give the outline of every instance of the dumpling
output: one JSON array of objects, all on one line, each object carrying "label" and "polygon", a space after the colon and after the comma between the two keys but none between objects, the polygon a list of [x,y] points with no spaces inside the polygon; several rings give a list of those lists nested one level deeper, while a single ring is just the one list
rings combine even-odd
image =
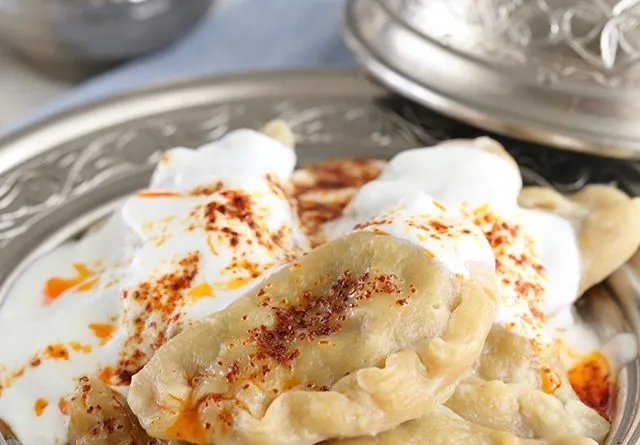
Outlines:
[{"label": "dumpling", "polygon": [[609,429],[609,423],[595,411],[584,404],[574,392],[555,348],[547,347],[542,349],[534,348],[525,338],[496,325],[491,331],[476,367],[475,375],[463,381],[447,403],[448,407],[464,418],[489,428],[507,431],[519,436],[549,439],[567,435],[574,435],[592,439],[598,442],[603,441]]},{"label": "dumpling", "polygon": [[[395,443],[474,443],[473,435],[481,443],[526,443],[530,438],[545,443],[592,443],[604,441],[610,424],[596,412],[580,401],[569,383],[566,372],[552,341],[532,341],[503,321],[494,326],[471,376],[462,381],[446,404],[451,412],[430,413],[422,418],[402,425],[377,437],[364,437],[355,441],[362,444]],[[575,239],[575,287],[571,295],[555,292],[563,301],[546,301],[545,308],[552,313],[564,308],[589,287],[605,278],[631,256],[640,243],[640,233],[632,223],[640,217],[640,200],[630,198],[613,187],[591,186],[567,198],[550,189],[531,187],[523,189],[519,197],[519,204],[530,209],[525,211],[525,221],[531,230],[535,230],[535,238],[545,260],[550,252],[560,253],[559,260],[566,262],[568,250],[557,246],[560,237],[555,233],[546,233],[535,223],[547,223],[547,229],[569,227],[568,236]],[[475,142],[475,149],[482,149],[503,158],[512,167],[516,164],[500,146]],[[544,314],[533,306],[529,319],[540,318],[540,329],[543,336]],[[552,258],[551,271],[563,271],[558,258]],[[501,292],[519,291],[508,284],[501,287]],[[444,417],[447,433],[439,438]],[[566,280],[566,276],[557,274],[547,278]],[[461,442],[447,442],[446,437],[455,437]],[[500,260],[500,251],[496,249],[496,257]]]},{"label": "dumpling", "polygon": [[[592,444],[601,443],[608,432],[609,424],[593,410],[582,403],[575,394],[553,349],[544,352],[533,350],[527,339],[496,325],[490,332],[480,358],[476,364],[473,375],[462,381],[444,407],[440,407],[421,418],[401,425],[380,435],[363,437],[356,440],[337,440],[329,443],[332,445],[436,444],[506,445],[531,444]],[[540,373],[542,367],[548,374]]]},{"label": "dumpling", "polygon": [[[180,439],[195,443],[277,445],[310,444],[330,438],[376,434],[423,415],[444,403],[479,355],[497,311],[495,274],[487,263],[468,261],[467,273],[453,272],[434,252],[386,231],[391,217],[402,213],[392,212],[359,230],[315,249],[294,264],[269,277],[262,285],[219,313],[187,329],[159,349],[150,362],[133,379],[127,402],[150,436],[167,439]],[[461,222],[455,237],[475,243],[493,262],[488,244],[474,225]],[[437,225],[442,240],[450,236],[440,230],[448,225]],[[423,223],[428,225],[429,219],[423,215]]]},{"label": "dumpling", "polygon": [[573,436],[562,436],[549,440],[520,438],[508,432],[493,430],[463,419],[447,407],[441,406],[422,419],[408,422],[404,424],[398,429],[382,433],[376,436],[364,437],[328,442],[327,445],[398,445],[457,445],[461,444],[468,445],[595,445],[594,441],[586,438]]},{"label": "dumpling", "polygon": [[519,197],[519,203],[524,207],[546,210],[557,214],[572,221],[578,230],[578,237],[581,254],[581,278],[579,288],[580,294],[595,284],[603,280],[632,256],[640,245],[640,232],[637,228],[637,222],[640,218],[640,199],[628,197],[625,193],[611,186],[603,185],[590,185],[575,193],[565,196],[550,188],[538,187],[525,187]]},{"label": "dumpling", "polygon": [[159,445],[166,442],[150,438],[140,426],[137,420],[128,408],[124,397],[114,391],[98,378],[85,379],[81,381],[76,393],[69,403],[69,414],[71,420],[69,426],[69,443],[77,445]]}]

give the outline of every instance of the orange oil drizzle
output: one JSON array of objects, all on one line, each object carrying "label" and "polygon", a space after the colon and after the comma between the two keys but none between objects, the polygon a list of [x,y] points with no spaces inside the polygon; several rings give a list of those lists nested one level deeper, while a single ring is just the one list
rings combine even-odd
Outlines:
[{"label": "orange oil drizzle", "polygon": [[[81,263],[74,263],[73,265],[76,275],[71,278],[52,277],[46,281],[44,288],[45,304],[47,304],[55,300],[65,292],[74,287],[77,286],[76,291],[81,292],[85,292],[92,289],[97,282],[96,272],[90,269],[85,265]],[[95,277],[93,280],[88,280],[93,277]]]},{"label": "orange oil drizzle", "polygon": [[603,417],[610,421],[613,399],[611,390],[610,367],[606,358],[601,352],[594,352],[585,356],[569,370],[568,376],[572,386],[579,397],[584,403],[594,409]]}]

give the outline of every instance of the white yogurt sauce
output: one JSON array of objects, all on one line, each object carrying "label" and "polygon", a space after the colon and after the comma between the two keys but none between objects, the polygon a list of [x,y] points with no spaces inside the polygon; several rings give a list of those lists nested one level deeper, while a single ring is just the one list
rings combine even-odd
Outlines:
[{"label": "white yogurt sauce", "polygon": [[[137,359],[131,368],[134,372],[149,359],[155,349],[176,333],[186,324],[223,309],[253,286],[267,270],[286,262],[308,248],[308,243],[287,198],[277,184],[287,181],[293,172],[296,160],[293,150],[266,136],[247,130],[241,130],[197,151],[182,149],[171,150],[164,158],[150,183],[156,189],[180,191],[180,196],[149,196],[143,193],[131,198],[123,207],[122,214],[128,226],[137,235],[140,246],[136,251],[123,287],[128,294],[121,299],[123,311],[121,321],[132,340],[127,348],[130,354],[143,353],[143,360]],[[176,272],[176,262],[194,253],[200,256],[193,264],[197,269],[187,286],[195,291],[185,289],[173,297],[164,285],[154,284],[164,275]],[[146,297],[136,298],[134,294],[149,283],[153,289]],[[154,292],[168,300],[159,305]],[[171,298],[180,300],[176,305]]]},{"label": "white yogurt sauce", "polygon": [[[59,401],[73,391],[79,377],[113,369],[111,381],[118,385],[118,372],[131,351],[139,351],[136,361],[129,360],[127,364],[135,368],[140,367],[157,346],[186,324],[222,309],[247,291],[260,277],[309,247],[296,216],[278,183],[288,181],[296,164],[295,152],[274,140],[251,130],[240,130],[197,150],[177,148],[168,152],[157,167],[149,190],[131,197],[105,227],[79,243],[68,244],[40,259],[18,279],[0,313],[0,324],[5,341],[0,342],[0,383],[4,386],[0,399],[0,417],[6,421],[25,445],[63,444],[67,436],[65,416],[58,407]],[[85,284],[94,277],[86,278],[47,305],[43,305],[43,287],[51,276],[73,277],[73,262],[81,262],[91,269],[95,263],[96,282],[89,289]],[[181,273],[179,260],[191,255],[189,279],[178,280],[185,287],[173,293],[158,282]],[[101,339],[90,325],[113,326],[114,333]],[[159,306],[145,306],[158,296],[175,299]],[[140,290],[146,286],[160,292],[140,299]],[[31,366],[36,353],[41,363]]]},{"label": "white yogurt sauce", "polygon": [[[541,343],[551,343],[551,338],[544,331],[544,326],[534,314],[536,310],[550,315],[573,304],[577,297],[580,274],[579,250],[575,232],[569,221],[546,212],[523,210],[518,206],[517,199],[522,186],[520,174],[513,162],[483,147],[490,147],[490,140],[481,139],[473,141],[452,141],[430,148],[410,150],[399,154],[386,165],[379,178],[363,186],[346,208],[343,217],[326,227],[327,237],[334,238],[399,200],[405,194],[420,190],[449,207],[456,208],[469,217],[479,219],[486,215],[492,218],[479,224],[487,232],[496,224],[506,223],[512,229],[517,229],[517,236],[509,242],[494,245],[494,252],[498,261],[504,263],[502,268],[498,267],[499,277],[509,281],[502,283],[502,303],[497,322]],[[538,286],[542,301],[532,304],[523,299],[520,282],[530,283],[531,287]],[[544,268],[543,274],[534,267],[522,268],[514,259],[525,255],[533,264],[540,263]]]},{"label": "white yogurt sauce", "polygon": [[[43,304],[43,288],[48,278],[55,276],[74,276],[71,263],[78,262],[92,264],[109,261],[115,252],[124,256],[123,244],[112,244],[114,239],[122,239],[117,214],[105,227],[78,243],[68,244],[36,261],[17,281],[0,313],[0,324],[4,340],[0,344],[0,383],[6,385],[8,376],[22,369],[25,374],[3,390],[0,396],[0,417],[8,423],[25,444],[34,444],[64,443],[67,437],[65,418],[58,406],[60,400],[75,389],[77,378],[85,374],[97,372],[102,364],[114,361],[118,352],[118,338],[114,338],[110,344],[101,346],[101,341],[89,327],[91,323],[109,324],[118,314],[117,298],[118,292],[115,281],[122,270],[112,263],[113,268],[100,277],[94,288],[85,292],[77,292],[72,289],[47,305]],[[41,352],[51,345],[58,345],[54,351],[68,354],[69,360],[52,358]],[[40,416],[36,414],[35,407],[39,398],[47,403]],[[41,363],[38,367],[27,366],[37,352],[41,359]],[[73,345],[84,350],[74,350]],[[85,352],[87,347],[91,347],[91,352]]]},{"label": "white yogurt sauce", "polygon": [[363,224],[356,226],[356,230],[384,233],[407,241],[423,248],[426,255],[442,263],[451,273],[465,278],[470,275],[469,267],[471,263],[481,264],[493,272],[494,266],[494,257],[490,246],[480,229],[465,218],[457,210],[450,210],[424,193],[415,191],[409,193],[392,207],[387,209]]}]

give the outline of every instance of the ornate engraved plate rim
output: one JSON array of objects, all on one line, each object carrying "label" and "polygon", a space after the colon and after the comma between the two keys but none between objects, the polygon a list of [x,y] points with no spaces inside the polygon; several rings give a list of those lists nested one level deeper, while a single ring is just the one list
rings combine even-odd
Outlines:
[{"label": "ornate engraved plate rim", "polygon": [[[515,66],[477,58],[461,50],[450,42],[453,38],[435,38],[419,30],[408,14],[403,15],[401,6],[411,5],[418,10],[439,4],[441,0],[346,0],[343,18],[343,34],[347,44],[370,73],[394,91],[448,115],[480,127],[515,137],[571,150],[619,158],[640,158],[640,132],[636,124],[640,117],[640,90],[620,87],[611,88],[596,82],[590,84],[583,79],[548,82],[543,75],[534,75],[539,66],[529,60],[526,66],[520,61]],[[456,26],[460,28],[448,33],[457,36],[456,31],[470,38],[481,38],[470,31],[471,25],[458,21]],[[400,6],[393,8],[388,4]]]}]

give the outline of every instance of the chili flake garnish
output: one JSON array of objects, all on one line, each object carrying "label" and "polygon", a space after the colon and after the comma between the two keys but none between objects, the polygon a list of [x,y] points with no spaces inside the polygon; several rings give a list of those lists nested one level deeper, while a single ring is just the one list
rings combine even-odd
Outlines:
[{"label": "chili flake garnish", "polygon": [[547,282],[544,267],[539,263],[533,240],[524,232],[519,224],[509,220],[495,213],[488,204],[471,210],[463,206],[462,211],[481,229],[491,246],[495,256],[495,266],[500,288],[501,303],[503,307],[511,309],[516,315],[517,319],[515,323],[508,324],[507,329],[518,329],[529,338],[530,344],[537,349],[553,343],[544,331],[544,323],[543,300]]},{"label": "chili flake garnish", "polygon": [[[135,300],[137,307],[143,308],[144,312],[135,316],[132,321],[132,332],[127,340],[115,373],[122,383],[129,383],[131,376],[139,370],[153,353],[169,339],[168,330],[173,326],[180,325],[182,316],[181,311],[186,301],[184,294],[192,287],[192,283],[198,273],[200,260],[200,254],[196,252],[188,255],[177,262],[175,271],[164,275],[154,280],[142,282],[135,287],[123,290],[122,298]],[[149,313],[160,318],[147,323],[146,319]],[[151,340],[149,345],[145,344],[145,339]]]},{"label": "chili flake garnish", "polygon": [[349,271],[345,271],[332,285],[328,293],[321,295],[314,295],[309,289],[303,292],[299,303],[290,305],[271,307],[275,322],[272,326],[263,325],[249,330],[249,342],[254,345],[255,351],[250,357],[254,360],[264,360],[269,359],[289,367],[299,354],[299,349],[290,349],[290,345],[295,339],[310,341],[319,336],[327,336],[339,332],[346,317],[347,310],[354,308],[363,300],[370,298],[376,294],[396,294],[401,292],[401,288],[395,283],[397,279],[395,276],[382,274],[376,276],[366,273],[354,279]]}]

